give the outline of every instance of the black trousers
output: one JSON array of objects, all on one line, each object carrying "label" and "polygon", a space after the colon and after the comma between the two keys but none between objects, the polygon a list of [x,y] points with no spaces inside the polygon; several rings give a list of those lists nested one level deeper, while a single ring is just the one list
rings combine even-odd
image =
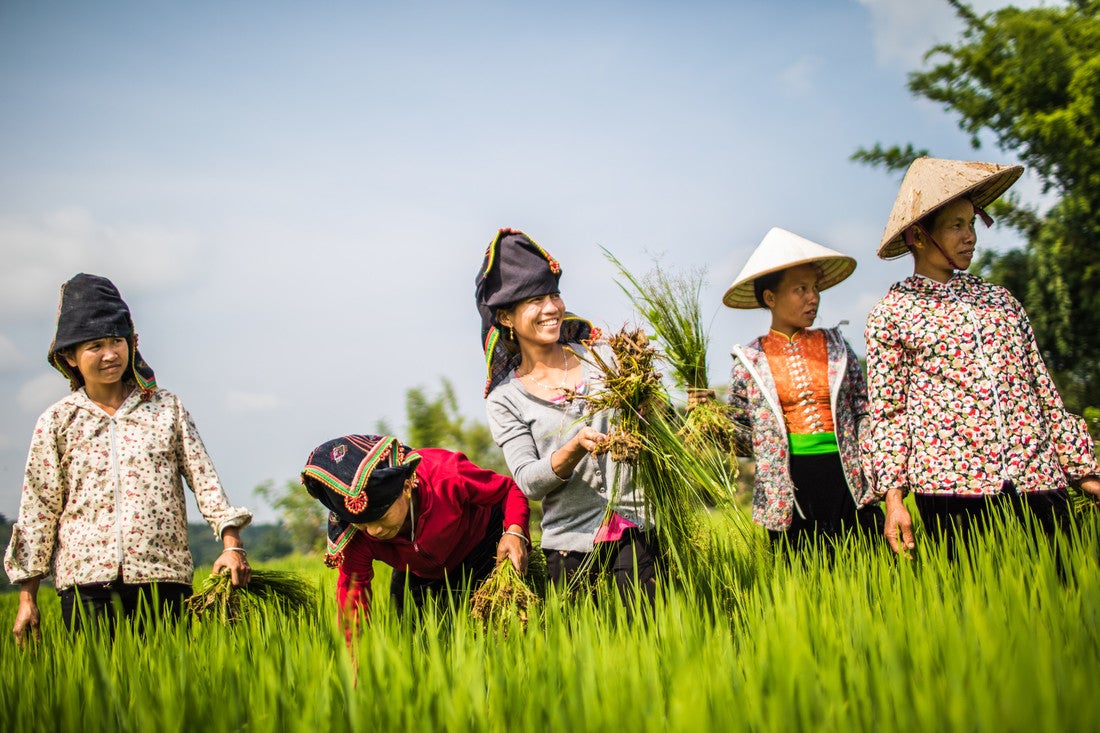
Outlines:
[{"label": "black trousers", "polygon": [[162,582],[158,583],[129,584],[116,580],[105,583],[77,585],[59,591],[63,621],[70,631],[80,631],[84,623],[94,627],[102,619],[112,634],[120,619],[135,620],[140,626],[148,619],[178,619],[182,614],[184,600],[192,594],[192,587],[188,584]]},{"label": "black trousers", "polygon": [[548,582],[562,589],[576,578],[583,568],[587,567],[587,581],[593,583],[603,574],[610,572],[625,603],[635,591],[640,592],[652,605],[656,592],[656,577],[660,554],[652,532],[644,532],[639,529],[629,529],[619,541],[597,543],[592,552],[545,550]]},{"label": "black trousers", "polygon": [[853,530],[865,533],[869,536],[882,535],[885,519],[880,509],[874,505],[857,509],[847,483],[839,453],[817,455],[791,455],[790,460],[790,471],[795,490],[795,498],[802,515],[796,510],[790,526],[786,531],[768,531],[772,543],[785,543],[794,551],[824,540],[828,547],[843,535]]},{"label": "black trousers", "polygon": [[914,495],[914,501],[923,522],[930,535],[945,545],[949,559],[956,559],[960,545],[965,545],[972,535],[986,532],[992,527],[998,514],[1003,514],[1004,518],[1024,521],[1027,514],[1033,516],[1044,536],[1050,538],[1067,527],[1071,515],[1068,491],[1061,490],[1021,493],[1016,491],[1012,482],[1006,480],[999,494],[979,497],[963,497],[951,495]]},{"label": "black trousers", "polygon": [[417,609],[421,608],[429,596],[441,597],[449,590],[455,602],[468,589],[472,589],[489,575],[495,567],[497,546],[503,534],[504,512],[500,505],[493,508],[485,535],[454,571],[449,572],[445,578],[429,579],[408,571],[394,569],[390,589],[391,598],[400,614],[404,612],[407,600],[411,600]]}]

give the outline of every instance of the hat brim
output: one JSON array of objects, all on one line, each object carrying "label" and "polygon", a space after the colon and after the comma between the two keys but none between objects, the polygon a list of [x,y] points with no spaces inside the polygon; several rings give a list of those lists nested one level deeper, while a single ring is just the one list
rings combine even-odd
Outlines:
[{"label": "hat brim", "polygon": [[919,211],[900,223],[895,223],[885,232],[877,252],[879,258],[887,260],[896,259],[909,253],[904,241],[904,231],[919,221],[934,214],[948,204],[960,198],[967,198],[977,207],[984,208],[998,199],[1010,188],[1022,174],[1025,169],[1020,164],[1005,168],[976,183],[957,192],[953,192]]},{"label": "hat brim", "polygon": [[813,257],[789,262],[755,273],[751,277],[742,279],[729,286],[723,297],[723,304],[730,308],[741,309],[755,309],[761,307],[755,296],[754,285],[757,278],[773,273],[808,264],[818,264],[823,272],[818,284],[819,291],[823,291],[836,285],[849,277],[856,268],[856,260],[848,256],[835,256],[833,257]]}]

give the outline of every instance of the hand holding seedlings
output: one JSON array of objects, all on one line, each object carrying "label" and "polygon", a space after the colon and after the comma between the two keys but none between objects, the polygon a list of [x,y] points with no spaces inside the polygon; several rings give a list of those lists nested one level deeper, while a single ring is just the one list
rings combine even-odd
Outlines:
[{"label": "hand holding seedlings", "polygon": [[520,575],[524,575],[527,569],[529,541],[520,525],[514,524],[508,527],[503,534],[497,546],[496,559],[498,564],[506,559],[510,561]]}]

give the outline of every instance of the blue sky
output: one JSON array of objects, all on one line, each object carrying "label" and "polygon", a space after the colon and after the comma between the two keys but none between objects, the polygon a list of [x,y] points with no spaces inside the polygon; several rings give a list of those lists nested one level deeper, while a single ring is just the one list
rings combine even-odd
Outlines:
[{"label": "blue sky", "polygon": [[[847,161],[857,146],[912,141],[939,156],[1014,162],[993,147],[973,152],[951,114],[907,94],[904,81],[933,42],[953,39],[960,26],[939,0],[780,0],[752,2],[41,2],[2,0],[0,9],[0,361],[0,514],[16,516],[27,446],[37,415],[66,393],[66,382],[46,364],[60,284],[81,270],[111,277],[132,307],[144,353],[163,387],[180,394],[196,420],[232,499],[273,517],[251,492],[259,482],[295,479],[311,447],[339,434],[372,431],[380,418],[403,428],[405,390],[453,381],[464,414],[483,420],[483,368],[472,282],[486,246],[499,226],[522,228],[563,263],[562,293],[569,308],[612,330],[634,320],[600,245],[640,276],[653,266],[705,270],[712,380],[725,381],[731,344],[749,340],[767,328],[766,314],[724,309],[719,297],[770,226],[781,226],[858,258],[857,273],[823,297],[820,324],[849,320],[846,335],[860,354],[865,312],[910,266],[873,257],[900,178]],[[984,246],[1013,245],[1010,233],[994,229],[979,235]],[[1034,199],[1039,188],[1027,178],[1016,188]]]}]

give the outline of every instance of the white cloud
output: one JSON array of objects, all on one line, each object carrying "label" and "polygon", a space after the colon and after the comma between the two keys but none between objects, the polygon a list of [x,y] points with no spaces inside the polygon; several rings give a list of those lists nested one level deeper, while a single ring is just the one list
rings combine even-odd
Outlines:
[{"label": "white cloud", "polygon": [[134,224],[110,225],[98,221],[86,210],[79,208],[62,208],[34,218],[0,217],[0,246],[5,266],[0,272],[0,311],[6,319],[31,314],[38,315],[56,310],[60,285],[76,273],[82,271],[109,276],[125,292],[155,289],[183,281],[192,269],[197,248],[193,237],[188,234]]},{"label": "white cloud", "polygon": [[[910,71],[921,67],[924,54],[936,43],[955,41],[963,26],[948,2],[935,2],[927,0],[858,0],[871,14],[877,60],[880,65]],[[1022,8],[1059,4],[1038,0],[1019,0],[1010,3],[1003,0],[974,0],[970,5],[979,15],[1009,5]]]},{"label": "white cloud", "polygon": [[41,413],[52,404],[66,395],[69,391],[68,383],[56,372],[45,372],[23,384],[19,389],[16,399],[18,406],[24,413],[36,415]]},{"label": "white cloud", "polygon": [[226,403],[229,412],[234,414],[257,413],[269,412],[277,408],[281,404],[279,399],[276,395],[261,393],[253,393],[238,391],[230,391],[227,396]]},{"label": "white cloud", "polygon": [[815,79],[818,69],[822,67],[822,59],[814,56],[803,56],[780,72],[779,81],[782,88],[788,93],[800,96],[813,90]]},{"label": "white cloud", "polygon": [[25,358],[16,345],[12,340],[3,334],[0,334],[0,372],[4,372],[11,371],[21,366],[25,363]]}]

